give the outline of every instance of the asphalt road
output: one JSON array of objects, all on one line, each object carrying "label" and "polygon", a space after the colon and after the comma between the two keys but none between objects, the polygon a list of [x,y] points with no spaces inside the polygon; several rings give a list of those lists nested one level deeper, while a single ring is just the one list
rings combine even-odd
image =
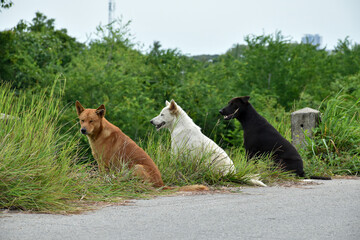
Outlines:
[{"label": "asphalt road", "polygon": [[15,239],[25,240],[30,239],[142,239],[284,239],[288,240],[299,239],[339,239],[344,240],[353,239],[360,240],[360,178],[348,180],[316,181],[321,184],[301,185],[286,187],[246,188],[239,193],[222,193],[199,195],[182,195],[167,197],[160,197],[150,200],[136,200],[126,206],[114,206],[78,215],[62,215],[11,213],[3,212],[0,216],[0,240]]}]

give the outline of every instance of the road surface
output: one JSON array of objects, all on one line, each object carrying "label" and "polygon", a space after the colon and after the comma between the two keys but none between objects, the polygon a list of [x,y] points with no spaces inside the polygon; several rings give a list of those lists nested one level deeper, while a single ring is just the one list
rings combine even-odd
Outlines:
[{"label": "road surface", "polygon": [[344,240],[355,239],[360,240],[360,178],[356,179],[339,179],[328,181],[316,181],[317,184],[269,187],[265,188],[244,188],[238,193],[224,193],[189,195],[180,194],[176,196],[159,197],[149,200],[136,200],[125,206],[113,206],[77,215],[58,215],[3,212],[0,216],[0,240],[56,239],[167,239],[289,239],[340,239]]}]

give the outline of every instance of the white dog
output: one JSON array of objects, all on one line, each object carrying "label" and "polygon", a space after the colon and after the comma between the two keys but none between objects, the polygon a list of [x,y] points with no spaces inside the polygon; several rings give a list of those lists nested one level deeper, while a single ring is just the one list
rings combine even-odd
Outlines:
[{"label": "white dog", "polygon": [[[188,152],[194,156],[203,156],[203,154],[209,154],[208,163],[212,165],[213,169],[218,171],[223,175],[230,173],[235,173],[235,168],[233,162],[229,157],[226,152],[213,141],[203,134],[200,129],[179,105],[172,99],[171,102],[165,101],[166,107],[163,108],[159,115],[150,121],[156,128],[158,130],[165,128],[169,129],[171,134],[171,145],[173,153],[177,153],[180,151],[184,151]],[[250,177],[250,182],[255,185],[262,186],[267,186],[259,180],[257,175],[255,175]]]},{"label": "white dog", "polygon": [[200,128],[193,121],[180,106],[176,104],[174,100],[170,102],[166,101],[166,107],[161,111],[160,115],[154,118],[150,121],[158,130],[162,128],[169,128],[171,135],[171,145],[173,153],[177,153],[180,151],[185,151],[194,156],[203,156],[203,154],[209,154],[208,163],[216,170],[217,170],[224,175],[231,172],[235,172],[235,168],[233,163],[224,150],[217,145],[217,144],[202,133]]}]

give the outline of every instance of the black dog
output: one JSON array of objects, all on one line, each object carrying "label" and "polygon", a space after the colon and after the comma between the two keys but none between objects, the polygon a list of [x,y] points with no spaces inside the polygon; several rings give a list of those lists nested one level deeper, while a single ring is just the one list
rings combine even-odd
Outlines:
[{"label": "black dog", "polygon": [[224,120],[229,120],[235,118],[239,120],[243,128],[244,134],[244,141],[245,149],[249,157],[251,158],[257,155],[272,153],[276,163],[283,167],[287,171],[295,172],[299,177],[304,177],[303,162],[299,154],[293,145],[282,136],[266,119],[256,112],[252,105],[247,101],[251,98],[248,96],[234,98],[229,102],[227,106],[220,110],[220,114],[224,115]]}]

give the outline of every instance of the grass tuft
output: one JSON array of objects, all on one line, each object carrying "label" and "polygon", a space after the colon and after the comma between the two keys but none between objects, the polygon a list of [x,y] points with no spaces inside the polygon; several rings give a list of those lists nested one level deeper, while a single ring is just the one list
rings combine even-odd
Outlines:
[{"label": "grass tuft", "polygon": [[360,129],[359,125],[360,119],[360,99],[340,92],[333,97],[328,98],[323,101],[319,108],[321,114],[321,121],[319,125],[314,131],[314,135],[313,139],[307,138],[307,147],[303,152],[305,169],[309,174],[314,175],[324,174],[329,175],[360,175]]},{"label": "grass tuft", "polygon": [[107,174],[100,174],[89,164],[79,164],[82,154],[79,150],[78,143],[79,136],[61,132],[58,126],[58,118],[61,114],[60,101],[53,95],[46,97],[44,93],[34,95],[28,100],[24,94],[17,98],[8,86],[0,86],[0,113],[4,113],[7,118],[0,120],[0,208],[17,209],[44,212],[75,212],[89,207],[88,203],[95,201],[108,201],[141,197],[145,197],[154,190],[146,184],[132,177],[128,170]]}]

